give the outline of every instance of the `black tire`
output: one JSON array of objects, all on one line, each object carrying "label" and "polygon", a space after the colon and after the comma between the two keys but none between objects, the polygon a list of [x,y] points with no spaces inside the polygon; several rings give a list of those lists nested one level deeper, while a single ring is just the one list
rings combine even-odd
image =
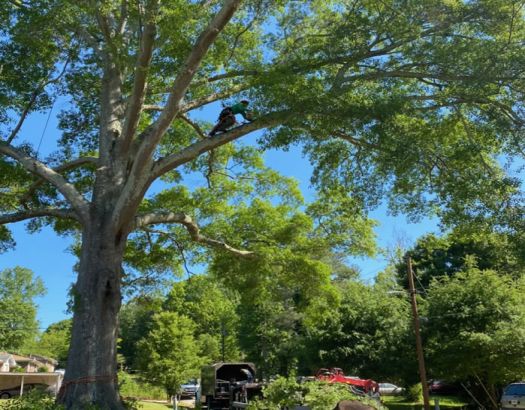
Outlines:
[{"label": "black tire", "polygon": [[11,394],[7,392],[3,392],[1,393],[0,394],[0,399],[7,399],[11,398]]}]

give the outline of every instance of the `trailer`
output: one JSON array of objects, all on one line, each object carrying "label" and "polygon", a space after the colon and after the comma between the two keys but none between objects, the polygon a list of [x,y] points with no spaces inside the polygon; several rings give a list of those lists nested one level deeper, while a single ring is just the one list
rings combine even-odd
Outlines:
[{"label": "trailer", "polygon": [[354,392],[374,396],[379,394],[379,384],[373,380],[369,379],[363,379],[353,376],[345,376],[343,370],[340,368],[323,368],[318,370],[315,377],[318,380],[330,383],[340,383],[349,385]]}]

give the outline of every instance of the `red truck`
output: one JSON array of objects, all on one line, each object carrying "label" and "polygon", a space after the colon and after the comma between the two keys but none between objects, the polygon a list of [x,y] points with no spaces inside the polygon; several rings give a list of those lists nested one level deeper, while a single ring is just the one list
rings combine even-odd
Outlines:
[{"label": "red truck", "polygon": [[354,387],[358,390],[366,394],[370,395],[374,395],[379,393],[379,387],[378,383],[373,380],[369,379],[362,379],[358,377],[345,376],[341,368],[323,368],[318,370],[316,374],[316,379],[330,383],[341,383],[349,385]]}]

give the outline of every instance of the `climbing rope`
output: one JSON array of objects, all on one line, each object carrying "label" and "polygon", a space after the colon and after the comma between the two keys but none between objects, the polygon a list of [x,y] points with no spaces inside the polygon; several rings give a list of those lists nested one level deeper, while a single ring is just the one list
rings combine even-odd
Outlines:
[{"label": "climbing rope", "polygon": [[41,135],[39,143],[37,149],[36,154],[37,159],[45,133],[47,129],[52,112],[56,101],[56,98],[55,98],[49,111],[45,125]]},{"label": "climbing rope", "polygon": [[70,380],[63,382],[57,395],[58,398],[64,397],[63,396],[70,385],[83,384],[88,384],[102,382],[117,382],[116,375],[107,375],[105,376],[87,376],[75,379]]}]

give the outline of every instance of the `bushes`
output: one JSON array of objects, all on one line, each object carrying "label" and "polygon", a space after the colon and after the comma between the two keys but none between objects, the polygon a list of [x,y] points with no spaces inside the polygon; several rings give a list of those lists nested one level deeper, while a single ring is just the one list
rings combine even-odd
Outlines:
[{"label": "bushes", "polygon": [[263,389],[264,399],[254,401],[250,403],[249,409],[254,410],[273,410],[283,408],[294,408],[298,405],[306,405],[313,410],[322,410],[333,409],[340,400],[358,400],[378,409],[382,406],[376,401],[369,398],[359,397],[352,393],[346,385],[342,384],[332,384],[316,381],[308,381],[303,383],[299,383],[293,378],[288,378],[280,377]]},{"label": "bushes", "polygon": [[[64,407],[55,403],[55,397],[51,396],[47,393],[37,389],[29,391],[21,397],[8,400],[2,400],[0,407],[1,410],[64,410]],[[124,403],[125,408],[129,410],[137,410],[139,409],[137,400],[126,400]],[[98,406],[90,406],[85,408],[88,410],[98,410]]]},{"label": "bushes", "polygon": [[65,408],[63,406],[55,404],[55,398],[46,393],[37,389],[29,391],[21,397],[5,401],[5,404],[3,404],[2,410],[36,410],[34,409],[43,410],[62,410]]},{"label": "bushes", "polygon": [[408,401],[414,402],[418,402],[418,403],[423,401],[423,394],[421,382],[412,386],[405,390],[405,394],[404,395]]}]

